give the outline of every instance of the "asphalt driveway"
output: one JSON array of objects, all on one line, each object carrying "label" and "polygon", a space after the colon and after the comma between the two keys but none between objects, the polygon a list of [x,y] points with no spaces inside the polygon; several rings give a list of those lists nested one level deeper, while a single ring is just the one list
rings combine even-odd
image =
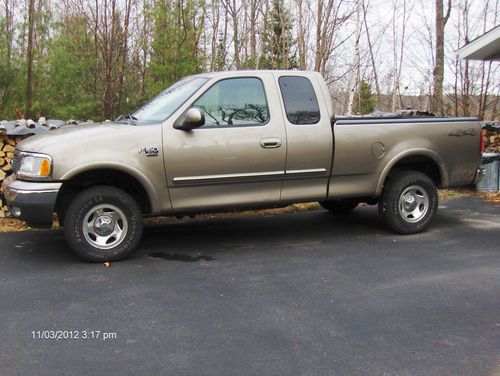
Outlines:
[{"label": "asphalt driveway", "polygon": [[363,207],[355,210],[349,218],[339,219],[321,211],[253,217],[249,216],[148,227],[139,251],[131,259],[107,266],[82,262],[68,251],[61,230],[0,234],[0,375],[356,375],[500,375],[500,208],[475,199],[456,199],[442,202],[436,222],[428,232],[419,235],[397,236],[386,230],[379,221],[375,207]]}]

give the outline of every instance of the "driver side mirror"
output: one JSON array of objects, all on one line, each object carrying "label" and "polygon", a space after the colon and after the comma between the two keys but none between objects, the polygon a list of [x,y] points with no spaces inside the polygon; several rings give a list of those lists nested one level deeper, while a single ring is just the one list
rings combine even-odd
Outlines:
[{"label": "driver side mirror", "polygon": [[191,131],[192,129],[200,127],[205,124],[205,117],[203,112],[199,109],[194,107],[187,110],[183,116],[182,116],[175,122],[173,128],[186,131]]}]

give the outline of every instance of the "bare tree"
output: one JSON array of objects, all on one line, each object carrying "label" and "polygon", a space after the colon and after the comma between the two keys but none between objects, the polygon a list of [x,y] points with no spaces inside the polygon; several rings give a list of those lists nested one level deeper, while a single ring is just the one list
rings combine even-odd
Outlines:
[{"label": "bare tree", "polygon": [[[13,40],[14,32],[13,27],[14,11],[14,7],[13,3],[8,0],[4,0],[5,20],[5,27],[4,31],[5,35],[5,44],[6,52],[4,57],[7,70],[10,74],[12,67],[12,58]],[[10,95],[10,90],[8,86],[6,86],[2,94],[1,102],[2,108],[6,105]]]},{"label": "bare tree", "polygon": [[381,93],[376,64],[373,49],[373,44],[370,36],[370,32],[367,21],[367,6],[364,0],[361,0],[361,5],[363,13],[363,22],[365,29],[368,47],[373,73],[375,83],[377,98],[379,98]]},{"label": "bare tree", "polygon": [[357,86],[358,87],[360,80],[360,71],[361,65],[360,50],[360,46],[359,46],[361,34],[362,22],[361,17],[362,6],[361,1],[358,1],[356,16],[356,22],[355,45],[354,61],[353,68],[351,72],[349,83],[349,99],[347,109],[347,114],[349,117],[352,113],[354,102],[354,97]]},{"label": "bare tree", "polygon": [[128,58],[128,50],[129,32],[129,28],[132,4],[132,0],[126,0],[124,5],[125,9],[124,22],[122,34],[122,41],[121,64],[120,71],[118,75],[118,82],[116,90],[116,94],[118,95],[118,101],[117,106],[116,113],[120,113],[122,104],[123,96],[123,86],[125,74],[127,70]]},{"label": "bare tree", "polygon": [[218,49],[219,27],[220,11],[219,4],[218,0],[211,0],[210,5],[210,10],[209,19],[211,23],[211,59],[209,67],[211,71],[217,70],[218,66],[217,65]]},{"label": "bare tree", "polygon": [[334,4],[334,0],[327,0],[326,7],[324,0],[318,0],[317,7],[317,13],[316,42],[315,65],[314,69],[317,71],[321,71],[321,67],[323,66],[323,61],[325,58],[328,39],[332,37],[330,27],[330,19]]},{"label": "bare tree", "polygon": [[445,26],[450,16],[451,8],[451,0],[447,0],[447,10],[444,14],[443,4],[443,0],[435,0],[435,17],[436,38],[435,63],[433,75],[434,79],[433,92],[433,111],[442,114],[444,113],[443,104],[443,92],[444,70],[444,34]]},{"label": "bare tree", "polygon": [[33,85],[33,62],[34,40],[35,13],[35,0],[28,0],[28,31],[27,64],[27,69],[26,92],[26,112],[25,116],[30,117],[32,116],[32,107]]},{"label": "bare tree", "polygon": [[241,4],[237,4],[236,0],[221,0],[224,6],[226,11],[231,18],[232,22],[233,32],[233,55],[235,67],[236,69],[240,69],[241,65],[240,52],[241,47],[240,43],[239,32],[239,25],[240,19],[239,21],[241,10]]},{"label": "bare tree", "polygon": [[[484,120],[488,106],[488,97],[491,81],[493,70],[492,63],[491,61],[487,63],[483,62],[481,65],[481,74],[480,89],[478,101],[478,117]],[[482,32],[486,33],[487,29],[488,21],[487,23],[490,13],[490,0],[486,0],[484,5],[482,19],[483,17],[483,25]],[[492,14],[493,14],[493,24],[496,25],[497,23],[497,15],[498,11],[499,1],[497,0],[494,7]]]},{"label": "bare tree", "polygon": [[257,60],[257,34],[259,17],[262,13],[262,9],[263,1],[261,0],[249,0],[250,4],[250,9],[248,17],[249,17],[249,25],[250,49],[250,59],[252,63],[252,67],[255,67],[257,63],[256,58]]},{"label": "bare tree", "polygon": [[[401,76],[403,65],[405,50],[406,36],[408,22],[411,16],[414,5],[414,0],[402,0],[402,9],[400,13],[399,8],[399,4],[393,0],[392,39],[393,37],[393,76],[392,99],[392,112],[396,112],[397,104],[397,100],[401,98],[400,92]],[[401,20],[401,24],[398,27],[398,21]]]},{"label": "bare tree", "polygon": [[143,15],[142,22],[142,27],[138,28],[141,30],[141,51],[140,55],[141,61],[140,66],[141,88],[141,101],[146,99],[146,92],[148,72],[148,59],[150,48],[151,33],[150,28],[150,6],[149,0],[143,0],[142,11]]},{"label": "bare tree", "polygon": [[209,10],[206,19],[210,24],[210,56],[209,69],[212,71],[219,71],[225,69],[226,65],[227,55],[229,29],[228,14],[224,5],[218,0],[210,0]]},{"label": "bare tree", "polygon": [[319,71],[325,75],[327,64],[334,50],[343,44],[348,38],[342,40],[339,38],[336,44],[336,34],[353,16],[357,11],[357,6],[358,2],[349,2],[341,0],[318,0],[316,15],[316,31],[314,59],[314,70]]},{"label": "bare tree", "polygon": [[299,58],[299,65],[300,69],[305,70],[306,68],[306,56],[307,52],[306,39],[306,35],[305,18],[304,11],[305,13],[304,4],[304,0],[295,0],[295,3],[297,11],[297,46]]},{"label": "bare tree", "polygon": [[13,4],[8,0],[4,0],[5,18],[5,32],[6,54],[6,63],[10,66],[12,55],[13,33],[13,19],[14,15],[13,8]]}]

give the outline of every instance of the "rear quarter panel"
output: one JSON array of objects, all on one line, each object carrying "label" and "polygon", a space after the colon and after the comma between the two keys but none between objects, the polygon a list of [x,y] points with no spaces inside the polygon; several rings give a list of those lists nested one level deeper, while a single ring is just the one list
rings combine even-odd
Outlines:
[{"label": "rear quarter panel", "polygon": [[[472,183],[481,158],[480,149],[480,122],[475,118],[437,118],[435,119],[399,119],[391,120],[365,119],[347,119],[337,121],[334,127],[335,143],[333,170],[330,182],[329,197],[376,196],[380,195],[385,179],[393,167],[406,156],[424,156],[432,159],[439,167],[443,187],[466,185]],[[382,156],[375,156],[373,149],[383,144],[384,152]]]}]

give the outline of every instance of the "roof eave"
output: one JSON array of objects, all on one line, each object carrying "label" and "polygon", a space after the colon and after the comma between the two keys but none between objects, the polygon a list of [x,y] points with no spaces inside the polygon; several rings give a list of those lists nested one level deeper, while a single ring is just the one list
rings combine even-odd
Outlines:
[{"label": "roof eave", "polygon": [[493,29],[459,49],[456,53],[460,59],[491,61],[500,61],[500,25]]}]

